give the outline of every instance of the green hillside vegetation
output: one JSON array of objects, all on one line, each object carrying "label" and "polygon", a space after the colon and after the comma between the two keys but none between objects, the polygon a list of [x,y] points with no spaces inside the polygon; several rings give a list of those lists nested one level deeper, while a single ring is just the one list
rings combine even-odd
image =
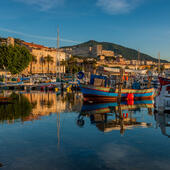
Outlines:
[{"label": "green hillside vegetation", "polygon": [[[106,42],[99,42],[92,40],[89,41],[84,43],[83,43],[73,46],[62,47],[65,48],[71,48],[75,47],[73,48],[88,47],[92,47],[96,45],[102,45],[104,50],[110,50],[115,52],[115,55],[117,55],[121,54],[125,59],[132,60],[137,60],[138,58],[138,51],[133,49],[128,48],[123,46],[112,43]],[[158,59],[155,58],[143,53],[140,53],[140,60],[142,60],[158,62]],[[164,60],[162,60],[160,61],[165,63],[168,61]]]}]

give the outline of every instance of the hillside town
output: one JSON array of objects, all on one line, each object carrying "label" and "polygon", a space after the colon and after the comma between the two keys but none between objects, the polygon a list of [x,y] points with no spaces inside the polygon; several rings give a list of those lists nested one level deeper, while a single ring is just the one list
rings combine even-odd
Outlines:
[{"label": "hillside town", "polygon": [[[54,48],[50,48],[42,45],[21,41],[20,45],[26,47],[34,57],[34,59],[29,65],[26,69],[23,70],[21,74],[22,74],[27,76],[31,74],[52,74],[50,75],[63,74],[68,73],[66,69],[66,64],[71,58],[74,58],[74,61],[77,66],[82,66],[83,71],[87,72],[93,72],[95,68],[95,69],[99,67],[118,68],[130,69],[135,70],[140,70],[151,69],[156,71],[158,67],[158,63],[151,61],[146,60],[142,60],[140,57],[140,52],[138,60],[126,60],[121,54],[117,55],[115,55],[114,51],[106,50],[103,49],[102,45],[97,45],[92,47],[66,48],[60,48],[58,49]],[[0,41],[0,46],[4,44],[8,46],[10,45],[14,46],[15,44],[15,39],[11,37],[9,37],[4,41]],[[161,63],[161,69],[166,70],[170,69],[170,63]],[[0,75],[4,75],[4,70],[0,70]],[[67,65],[68,68],[70,66],[68,65]],[[94,66],[95,63],[95,67]]]}]

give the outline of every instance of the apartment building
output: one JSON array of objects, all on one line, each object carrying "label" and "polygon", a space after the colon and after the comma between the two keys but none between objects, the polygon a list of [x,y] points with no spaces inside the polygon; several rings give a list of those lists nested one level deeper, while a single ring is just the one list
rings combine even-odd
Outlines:
[{"label": "apartment building", "polygon": [[[53,74],[60,73],[65,73],[65,67],[66,66],[62,65],[62,61],[65,61],[66,59],[66,53],[56,49],[52,48],[50,48],[40,45],[26,42],[22,42],[21,46],[22,45],[29,49],[29,50],[34,57],[35,55],[36,60],[30,63],[29,67],[24,70],[23,74],[30,74],[28,73],[36,74],[45,74],[49,73]],[[45,61],[45,59],[48,55],[49,56],[51,57],[51,61]]]}]

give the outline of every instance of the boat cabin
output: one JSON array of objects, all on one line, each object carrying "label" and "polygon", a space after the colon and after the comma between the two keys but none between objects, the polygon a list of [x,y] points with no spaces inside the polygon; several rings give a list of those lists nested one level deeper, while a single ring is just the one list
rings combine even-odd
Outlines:
[{"label": "boat cabin", "polygon": [[91,74],[90,83],[90,85],[94,85],[96,87],[106,87],[107,85],[108,80],[107,76],[97,75]]}]

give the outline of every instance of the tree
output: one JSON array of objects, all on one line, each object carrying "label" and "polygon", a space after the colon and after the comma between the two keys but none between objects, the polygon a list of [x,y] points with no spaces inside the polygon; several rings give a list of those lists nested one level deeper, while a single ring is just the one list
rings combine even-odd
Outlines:
[{"label": "tree", "polygon": [[11,72],[11,74],[17,74],[23,71],[29,64],[31,60],[31,55],[29,51],[26,47],[17,45],[13,46],[9,46],[3,45],[1,46],[0,47],[0,67],[1,69],[5,69]]},{"label": "tree", "polygon": [[32,55],[31,54],[31,59],[30,70],[30,74],[32,74],[32,66],[33,62],[36,63],[37,61],[37,60],[36,56]]},{"label": "tree", "polygon": [[70,58],[66,61],[65,62],[66,72],[72,73],[72,74],[76,73],[80,71],[82,71],[82,67],[80,61],[79,63],[75,57],[72,57]]},{"label": "tree", "polygon": [[63,78],[64,76],[64,68],[66,67],[67,63],[65,60],[62,60],[60,65],[63,66]]},{"label": "tree", "polygon": [[43,71],[44,65],[46,62],[45,58],[43,56],[40,58],[40,62],[42,66],[42,74],[44,73],[44,69]]},{"label": "tree", "polygon": [[49,69],[50,65],[49,67],[50,63],[52,64],[54,61],[52,56],[48,55],[45,57],[45,62],[49,63],[48,64],[48,72],[49,74]]}]

